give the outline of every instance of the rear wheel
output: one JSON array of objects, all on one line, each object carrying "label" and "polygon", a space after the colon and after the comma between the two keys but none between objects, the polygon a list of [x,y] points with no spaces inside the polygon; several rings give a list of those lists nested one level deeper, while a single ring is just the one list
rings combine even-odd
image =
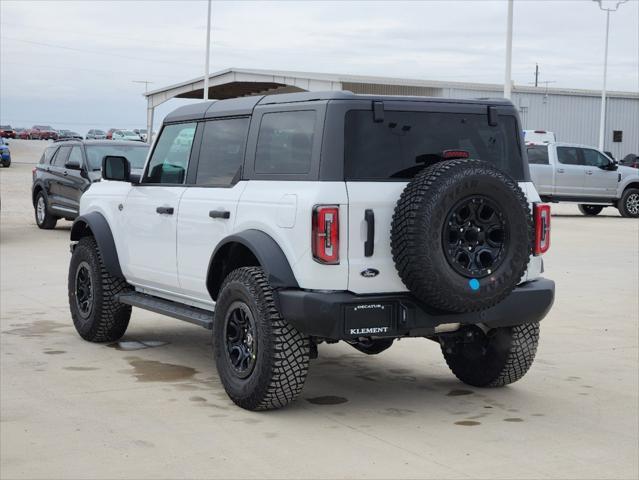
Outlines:
[{"label": "rear wheel", "polygon": [[47,201],[46,197],[41,190],[36,196],[35,209],[35,218],[37,226],[42,229],[51,229],[55,228],[58,218],[50,213],[48,208]]},{"label": "rear wheel", "polygon": [[274,302],[272,290],[262,269],[258,267],[244,267],[232,271],[225,279],[216,302],[213,336],[214,352],[218,373],[228,395],[239,406],[248,410],[265,410],[283,407],[295,399],[302,390],[308,371],[310,352],[310,339],[296,330],[281,317]]},{"label": "rear wheel", "polygon": [[604,207],[599,205],[594,205],[580,204],[579,203],[578,208],[581,213],[586,216],[593,216],[597,215],[602,211]]},{"label": "rear wheel", "polygon": [[123,304],[117,301],[117,295],[128,289],[128,285],[123,279],[110,276],[105,267],[97,243],[93,237],[87,236],[80,239],[73,252],[69,268],[68,281],[68,291],[70,310],[76,330],[83,339],[93,342],[102,342],[115,341],[122,337],[127,329],[131,313],[131,306]]},{"label": "rear wheel", "polygon": [[623,217],[630,218],[639,218],[639,189],[631,188],[626,190],[625,190],[618,204],[618,208],[620,213]]},{"label": "rear wheel", "polygon": [[442,341],[442,352],[449,367],[458,379],[469,385],[477,387],[500,387],[517,381],[526,374],[533,362],[537,350],[539,338],[539,323],[530,323],[516,326],[496,328],[485,333],[482,329],[476,326],[466,328],[462,336],[456,338],[452,341]]}]

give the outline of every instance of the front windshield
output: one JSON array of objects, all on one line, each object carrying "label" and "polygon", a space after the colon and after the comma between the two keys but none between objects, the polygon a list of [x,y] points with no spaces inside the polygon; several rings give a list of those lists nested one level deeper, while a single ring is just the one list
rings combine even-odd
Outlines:
[{"label": "front windshield", "polygon": [[144,165],[149,148],[149,144],[142,144],[138,145],[87,145],[86,150],[89,167],[92,170],[100,170],[102,166],[102,161],[104,157],[108,155],[113,156],[125,156],[130,163],[132,169],[142,169]]},{"label": "front windshield", "polygon": [[125,136],[137,136],[137,134],[131,131],[121,131],[120,133]]}]

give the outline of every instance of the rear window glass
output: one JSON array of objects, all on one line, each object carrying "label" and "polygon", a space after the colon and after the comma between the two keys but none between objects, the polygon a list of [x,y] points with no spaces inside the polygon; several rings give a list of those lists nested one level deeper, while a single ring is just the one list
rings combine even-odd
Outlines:
[{"label": "rear window glass", "polygon": [[315,111],[292,111],[287,112],[269,113],[263,115],[260,126],[255,161],[255,172],[262,174],[305,174],[310,171],[312,154],[313,136],[315,127],[316,115]]},{"label": "rear window glass", "polygon": [[534,146],[527,146],[527,155],[529,164],[549,164],[548,151],[548,147],[541,145]]},{"label": "rear window glass", "polygon": [[418,112],[384,111],[384,122],[374,122],[372,112],[368,110],[351,110],[346,114],[345,131],[345,175],[347,180],[409,180],[425,167],[443,160],[443,151],[448,150],[466,150],[471,158],[483,160],[493,164],[517,180],[524,180],[523,164],[518,139],[519,132],[515,116],[499,116],[499,126],[488,126],[487,115],[473,114]]},{"label": "rear window glass", "polygon": [[58,147],[59,146],[53,146],[55,147],[50,147],[46,148],[41,157],[39,163],[42,164],[49,164]]},{"label": "rear window glass", "polygon": [[91,170],[100,170],[102,165],[102,161],[105,156],[125,156],[129,162],[132,169],[143,169],[149,148],[148,144],[135,145],[137,146],[121,145],[86,145],[86,152],[88,164]]}]

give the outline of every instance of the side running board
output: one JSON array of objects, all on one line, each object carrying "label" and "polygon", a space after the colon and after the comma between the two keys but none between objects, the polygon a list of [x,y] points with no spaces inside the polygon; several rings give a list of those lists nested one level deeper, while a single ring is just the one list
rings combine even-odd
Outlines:
[{"label": "side running board", "polygon": [[213,312],[206,310],[155,297],[150,295],[137,292],[129,292],[120,294],[117,299],[119,302],[168,316],[188,322],[208,329],[212,329],[213,323]]}]

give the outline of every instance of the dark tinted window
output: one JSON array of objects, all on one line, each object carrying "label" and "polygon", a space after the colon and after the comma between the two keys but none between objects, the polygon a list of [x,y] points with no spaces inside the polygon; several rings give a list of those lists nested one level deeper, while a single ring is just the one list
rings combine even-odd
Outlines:
[{"label": "dark tinted window", "polygon": [[208,121],[204,126],[202,141],[196,178],[196,185],[230,185],[240,169],[243,162],[249,122],[249,118],[238,118],[234,119]]},{"label": "dark tinted window", "polygon": [[69,146],[61,146],[53,158],[52,164],[56,166],[64,167],[64,165],[68,157],[71,147]]},{"label": "dark tinted window", "polygon": [[559,163],[570,165],[580,165],[580,161],[579,156],[578,149],[574,147],[557,147],[557,154]]},{"label": "dark tinted window", "polygon": [[149,145],[141,144],[136,146],[122,145],[87,145],[86,150],[88,165],[91,170],[100,170],[104,156],[110,155],[115,156],[125,156],[129,162],[132,169],[142,169],[144,165],[149,149]]},{"label": "dark tinted window", "polygon": [[533,146],[527,146],[527,155],[529,164],[549,164],[548,151],[548,147],[543,145],[537,145]]},{"label": "dark tinted window", "polygon": [[58,148],[58,146],[52,146],[46,148],[41,157],[39,163],[42,164],[49,164],[55,153]]},{"label": "dark tinted window", "polygon": [[184,182],[196,127],[196,122],[188,123],[168,125],[164,127],[156,144],[143,182],[147,183],[180,184]]},{"label": "dark tinted window", "polygon": [[610,164],[610,160],[597,151],[592,149],[581,149],[583,156],[584,165],[589,166],[597,167],[601,167],[606,166]]},{"label": "dark tinted window", "polygon": [[466,150],[471,158],[480,159],[494,164],[518,180],[524,179],[523,166],[518,139],[519,133],[515,116],[499,116],[499,126],[488,126],[487,115],[419,112],[384,111],[384,122],[374,122],[372,112],[354,110],[347,113],[345,128],[345,175],[348,180],[382,180],[387,179],[408,180],[426,166],[442,161],[444,150]]},{"label": "dark tinted window", "polygon": [[316,115],[316,111],[292,111],[286,112],[270,113],[263,115],[260,126],[255,163],[255,172],[265,174],[305,174],[310,171]]},{"label": "dark tinted window", "polygon": [[83,158],[81,150],[82,149],[78,146],[74,146],[71,151],[70,153],[67,161],[72,161],[76,162],[80,165],[84,164],[83,163]]}]

